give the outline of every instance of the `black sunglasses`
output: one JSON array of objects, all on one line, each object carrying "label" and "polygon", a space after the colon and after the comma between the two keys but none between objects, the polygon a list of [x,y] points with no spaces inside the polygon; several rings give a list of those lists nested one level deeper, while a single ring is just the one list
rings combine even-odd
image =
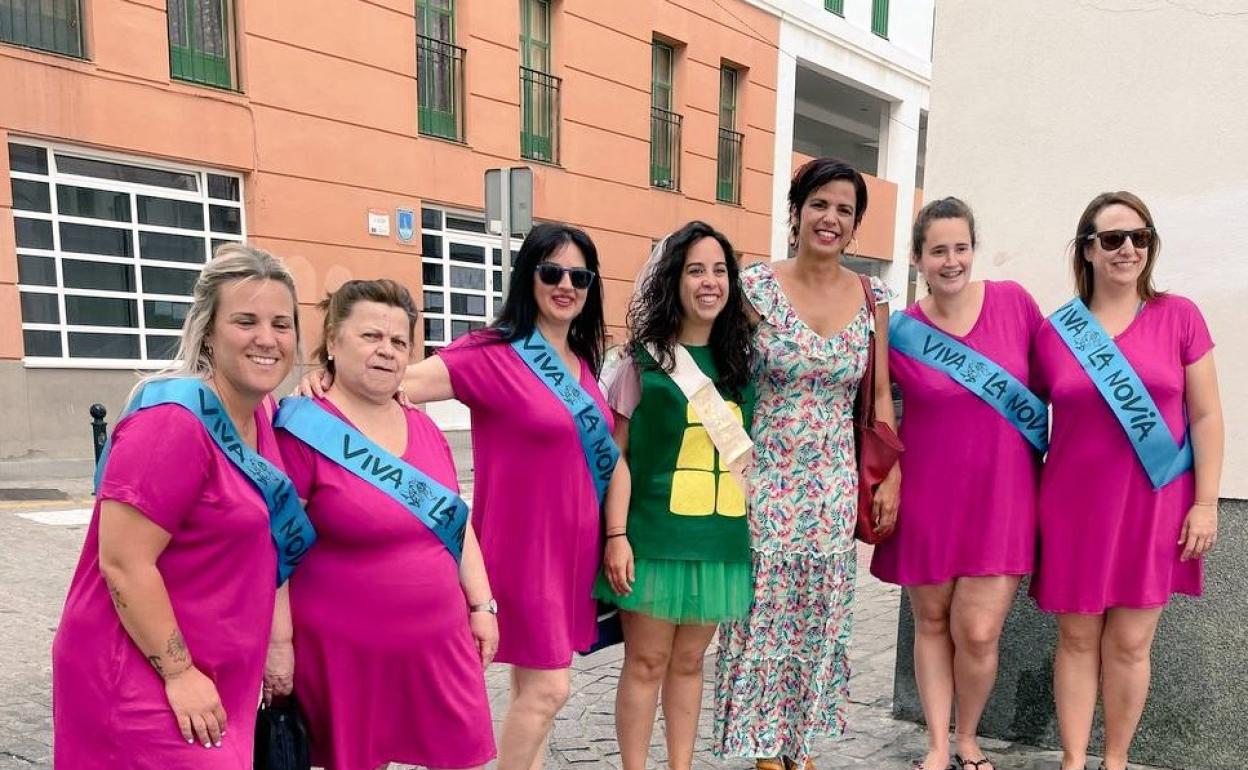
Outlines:
[{"label": "black sunglasses", "polygon": [[542,283],[551,286],[557,286],[562,282],[563,276],[567,274],[574,289],[581,290],[589,289],[593,282],[596,274],[589,269],[576,267],[570,268],[549,262],[543,262],[538,264],[536,271],[537,276]]},{"label": "black sunglasses", "polygon": [[1155,230],[1149,226],[1132,230],[1110,230],[1093,233],[1084,238],[1089,241],[1095,239],[1099,241],[1101,248],[1107,251],[1117,251],[1129,237],[1134,247],[1141,249],[1148,249],[1153,243],[1155,236]]}]

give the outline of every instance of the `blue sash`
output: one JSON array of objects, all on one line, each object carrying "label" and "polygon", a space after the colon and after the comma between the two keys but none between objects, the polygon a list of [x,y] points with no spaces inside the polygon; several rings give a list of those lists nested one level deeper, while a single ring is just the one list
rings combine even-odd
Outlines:
[{"label": "blue sash", "polygon": [[1048,451],[1048,406],[1011,374],[992,360],[941,331],[902,312],[893,312],[889,326],[889,343],[891,347],[911,358],[941,372],[983,400],[1009,422],[1034,448],[1043,453]]},{"label": "blue sash", "polygon": [[[215,392],[202,379],[187,377],[152,380],[145,384],[127,406],[118,422],[135,411],[163,404],[178,404],[195,415],[220,449],[260,492],[270,513],[270,528],[277,551],[277,586],[283,585],[316,538],[315,532],[299,501],[292,483],[284,473],[241,440],[236,429]],[[103,448],[96,470],[95,484],[98,491],[112,444],[111,435]]]},{"label": "blue sash", "polygon": [[534,374],[554,393],[570,412],[577,428],[584,455],[597,492],[599,503],[603,501],[620,452],[607,427],[607,420],[592,397],[581,386],[578,378],[570,373],[558,354],[535,327],[528,337],[512,341],[511,346]]},{"label": "blue sash", "polygon": [[1194,462],[1190,443],[1185,435],[1182,445],[1176,444],[1155,402],[1139,377],[1112,339],[1080,299],[1076,297],[1049,316],[1049,321],[1092,381],[1124,430],[1131,445],[1145,469],[1155,490],[1159,490],[1191,468]]},{"label": "blue sash", "polygon": [[398,502],[437,536],[458,563],[460,559],[469,512],[467,504],[455,493],[428,475],[385,450],[344,421],[327,411],[309,398],[291,397],[282,400],[274,425],[288,432],[327,458]]}]

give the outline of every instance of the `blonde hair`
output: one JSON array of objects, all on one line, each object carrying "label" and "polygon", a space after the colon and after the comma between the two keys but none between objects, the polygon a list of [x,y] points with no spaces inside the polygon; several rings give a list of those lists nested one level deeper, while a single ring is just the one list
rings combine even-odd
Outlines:
[{"label": "blonde hair", "polygon": [[296,338],[295,365],[301,364],[299,343],[300,331],[296,290],[293,277],[282,261],[267,251],[238,243],[227,243],[218,247],[212,258],[204,267],[194,286],[192,304],[183,326],[178,348],[172,365],[142,378],[131,392],[128,400],[133,398],[142,386],[153,380],[183,377],[210,378],[213,373],[213,354],[206,341],[213,327],[223,286],[237,281],[264,280],[278,281],[289,289],[294,307],[294,325]]}]

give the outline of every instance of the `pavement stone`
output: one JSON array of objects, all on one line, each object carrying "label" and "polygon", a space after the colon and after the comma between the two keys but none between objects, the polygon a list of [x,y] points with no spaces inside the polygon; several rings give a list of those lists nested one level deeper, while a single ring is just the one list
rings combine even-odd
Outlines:
[{"label": "pavement stone", "polygon": [[[73,485],[70,502],[0,503],[0,664],[0,770],[51,770],[50,647],[70,577],[76,564],[87,527],[80,525],[58,526],[27,520],[20,513],[90,506],[82,490],[90,487],[81,481]],[[851,701],[848,733],[841,738],[818,743],[814,759],[819,770],[905,770],[923,753],[926,742],[923,727],[891,717],[898,589],[875,581],[866,569],[860,569],[854,642],[851,648]],[[553,770],[621,767],[614,735],[613,702],[623,648],[616,647],[574,660],[572,698],[556,720],[545,764]],[[747,759],[718,759],[709,750],[714,716],[710,712],[715,650],[711,648],[705,666],[707,687],[694,762],[694,770],[746,770],[754,765]],[[1004,741],[983,741],[1000,770],[1058,770],[1060,754]],[[487,671],[487,684],[497,729],[508,700],[508,670],[498,664]],[[647,767],[659,770],[666,762],[660,713]],[[870,557],[865,545],[858,552],[864,565]],[[392,765],[390,770],[411,770],[410,766]]]}]

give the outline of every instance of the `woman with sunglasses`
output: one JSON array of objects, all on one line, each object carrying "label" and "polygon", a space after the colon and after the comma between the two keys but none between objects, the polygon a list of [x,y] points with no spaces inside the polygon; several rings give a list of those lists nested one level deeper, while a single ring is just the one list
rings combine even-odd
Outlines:
[{"label": "woman with sunglasses", "polygon": [[[890,326],[890,371],[901,390],[904,409],[901,500],[895,534],[875,547],[870,571],[881,580],[906,587],[915,619],[914,667],[928,730],[928,751],[915,770],[993,770],[978,744],[977,727],[996,679],[999,636],[1022,576],[1032,571],[1035,546],[1035,509],[1040,457],[1047,442],[1048,406],[1028,390],[1031,340],[1044,319],[1033,298],[1014,281],[971,281],[977,239],[973,213],[963,201],[950,197],[925,204],[912,227],[911,259],[928,288],[928,295],[893,317]],[[956,711],[955,744],[950,752],[950,711]]]},{"label": "woman with sunglasses", "polygon": [[719,621],[743,619],[753,601],[750,547],[745,495],[735,476],[745,470],[753,447],[748,435],[754,403],[751,337],[733,249],[726,237],[705,223],[694,220],[659,242],[642,272],[628,312],[631,337],[609,381],[608,398],[614,413],[616,441],[630,459],[631,494],[624,506],[607,508],[604,568],[594,595],[621,608],[625,655],[616,697],[615,717],[623,770],[645,770],[660,693],[665,720],[668,766],[674,770],[691,769],[703,688],[703,660]]},{"label": "woman with sunglasses", "polygon": [[[512,664],[510,706],[500,731],[498,770],[527,770],[537,766],[555,716],[569,696],[572,652],[587,650],[596,641],[596,603],[591,594],[600,563],[602,499],[628,493],[629,476],[611,437],[611,415],[596,379],[603,359],[605,332],[598,254],[592,241],[581,229],[549,222],[535,227],[525,239],[515,261],[506,301],[492,327],[468,334],[430,358],[408,366],[402,389],[413,404],[457,398],[471,410],[474,469],[472,517],[495,599],[473,610],[497,612],[499,637],[495,661]],[[323,372],[305,376],[303,389],[315,394],[328,386]]]},{"label": "woman with sunglasses", "polygon": [[1202,557],[1217,541],[1217,507],[1224,435],[1211,338],[1199,309],[1188,299],[1156,291],[1151,277],[1161,245],[1151,213],[1141,199],[1128,192],[1111,192],[1095,197],[1080,216],[1071,250],[1077,297],[1058,310],[1038,331],[1033,348],[1038,385],[1050,396],[1053,409],[1051,448],[1042,475],[1039,498],[1040,550],[1031,590],[1040,609],[1059,615],[1054,687],[1063,755],[1061,770],[1081,770],[1085,765],[1099,685],[1105,721],[1104,770],[1122,770],[1149,690],[1151,645],[1161,612],[1172,594],[1202,594]]}]

